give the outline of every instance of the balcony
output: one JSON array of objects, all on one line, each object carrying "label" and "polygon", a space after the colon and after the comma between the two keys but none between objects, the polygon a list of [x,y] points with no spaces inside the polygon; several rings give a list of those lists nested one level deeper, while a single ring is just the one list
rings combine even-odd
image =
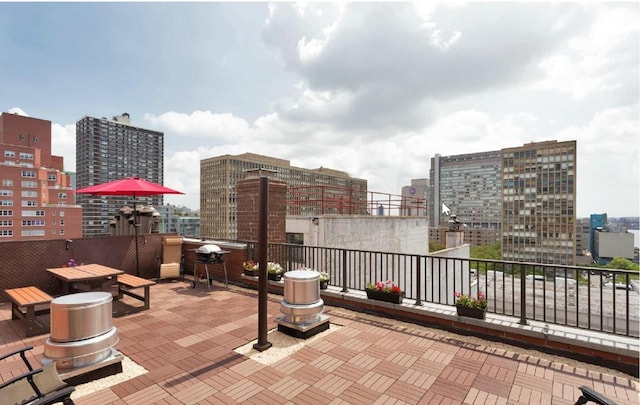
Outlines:
[{"label": "balcony", "polygon": [[[294,348],[280,350],[275,346],[260,355],[239,350],[257,338],[257,292],[251,287],[256,280],[242,275],[241,264],[256,246],[228,243],[224,249],[234,250],[226,257],[231,283],[229,289],[217,280],[210,291],[200,283],[194,290],[188,283],[166,281],[151,287],[151,310],[138,312],[126,308],[137,305],[125,296],[114,321],[121,337],[117,348],[125,355],[132,366],[125,366],[124,381],[92,383],[77,388],[76,404],[144,403],[380,403],[384,402],[429,403],[575,403],[579,395],[578,386],[587,385],[620,404],[637,404],[636,379],[618,370],[494,341],[498,334],[542,338],[568,348],[572,340],[589,342],[571,347],[590,357],[595,349],[603,353],[634,353],[638,359],[638,340],[624,327],[617,334],[563,324],[565,320],[554,323],[547,313],[546,322],[537,319],[542,313],[526,317],[527,325],[520,324],[520,306],[499,305],[503,300],[494,300],[486,321],[459,319],[451,305],[423,288],[439,261],[432,262],[419,273],[426,277],[407,290],[407,299],[400,305],[372,303],[358,287],[368,277],[392,276],[397,280],[417,280],[408,276],[416,270],[388,253],[358,252],[362,259],[346,261],[363,269],[364,277],[342,277],[350,267],[334,267],[331,286],[323,294],[332,328]],[[57,286],[41,274],[47,266],[60,265],[71,252],[78,261],[97,261],[135,273],[131,236],[73,241],[69,250],[59,241],[13,243],[2,267],[3,290],[20,274],[31,273],[26,280],[55,294]],[[45,335],[25,339],[23,329],[11,319],[7,302],[0,305],[0,344],[3,352],[26,345],[35,345],[34,358],[38,362]],[[317,266],[335,255],[338,264],[352,253],[338,249],[293,251],[292,245],[273,245],[269,252],[287,267],[297,266],[302,258]],[[146,235],[140,247],[142,276],[153,277],[160,235]],[[476,263],[469,263],[469,268],[476,268],[475,285],[497,288],[500,284],[489,281],[489,270],[509,282],[510,271],[497,271],[510,263],[500,262],[484,270]],[[268,303],[268,330],[276,329],[274,318],[279,315],[281,283],[271,282]],[[184,244],[187,272],[193,272],[193,248],[199,244],[195,241]],[[12,364],[0,364],[0,381],[20,371]],[[14,257],[27,250],[40,253],[36,259],[24,258],[20,267]],[[444,260],[438,268],[465,268],[462,264]],[[530,282],[525,276],[524,285],[549,282],[532,277]],[[215,279],[222,280],[221,270],[212,265]],[[460,284],[452,279],[451,283],[473,289],[474,283]],[[269,334],[269,340],[275,342],[275,334]]]}]

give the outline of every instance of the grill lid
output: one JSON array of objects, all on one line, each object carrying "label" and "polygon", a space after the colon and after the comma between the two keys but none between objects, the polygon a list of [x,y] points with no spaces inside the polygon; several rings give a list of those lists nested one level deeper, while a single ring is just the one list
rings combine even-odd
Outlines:
[{"label": "grill lid", "polygon": [[210,255],[213,253],[221,252],[221,248],[219,246],[211,244],[206,244],[208,245],[203,245],[196,249],[195,252],[199,254],[203,254]]}]

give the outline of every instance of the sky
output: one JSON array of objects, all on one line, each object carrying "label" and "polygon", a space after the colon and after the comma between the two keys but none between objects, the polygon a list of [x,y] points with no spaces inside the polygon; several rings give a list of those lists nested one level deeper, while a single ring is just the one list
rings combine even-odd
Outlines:
[{"label": "sky", "polygon": [[328,167],[368,181],[369,191],[397,194],[414,179],[429,177],[430,157],[497,150],[540,141],[577,141],[577,217],[606,212],[610,216],[640,216],[640,61],[640,2],[481,3],[452,1],[444,3],[421,2],[273,3],[204,2],[188,3],[0,3],[0,110],[52,121],[53,153],[64,157],[65,170],[75,171],[75,123],[84,116],[109,117],[129,112],[133,125],[165,133],[164,184],[186,194],[165,197],[165,202],[198,209],[200,159],[249,152],[290,160],[292,166],[308,168]]}]

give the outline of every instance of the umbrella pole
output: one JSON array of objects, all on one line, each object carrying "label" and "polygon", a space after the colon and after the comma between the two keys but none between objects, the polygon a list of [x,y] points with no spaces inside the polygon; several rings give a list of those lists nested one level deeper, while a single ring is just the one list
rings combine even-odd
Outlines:
[{"label": "umbrella pole", "polygon": [[139,261],[138,242],[138,235],[137,210],[137,204],[135,198],[135,194],[134,197],[134,231],[135,243],[136,265],[136,276],[139,276]]}]

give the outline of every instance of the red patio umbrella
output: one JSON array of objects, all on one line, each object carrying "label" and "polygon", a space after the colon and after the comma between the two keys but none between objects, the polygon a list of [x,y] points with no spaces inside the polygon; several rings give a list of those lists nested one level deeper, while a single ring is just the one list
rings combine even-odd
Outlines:
[{"label": "red patio umbrella", "polygon": [[73,191],[79,194],[86,194],[112,196],[120,195],[121,196],[132,196],[134,200],[134,228],[136,256],[136,275],[139,275],[138,241],[136,197],[169,194],[185,194],[181,192],[162,185],[145,180],[136,176],[113,181],[97,185],[86,187]]}]

